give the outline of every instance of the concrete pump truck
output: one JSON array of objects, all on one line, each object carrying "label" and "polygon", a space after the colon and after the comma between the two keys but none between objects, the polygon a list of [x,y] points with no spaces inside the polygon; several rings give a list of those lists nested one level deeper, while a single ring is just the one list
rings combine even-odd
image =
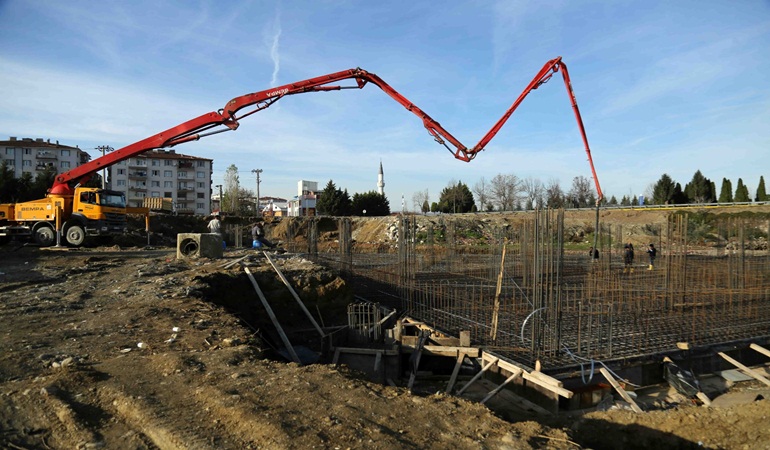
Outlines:
[{"label": "concrete pump truck", "polygon": [[[40,246],[48,246],[58,242],[61,235],[69,246],[80,246],[87,236],[99,236],[120,233],[125,231],[127,210],[124,193],[120,192],[80,186],[100,170],[150,150],[168,148],[218,133],[236,130],[241,119],[267,108],[283,97],[308,92],[322,92],[346,89],[361,89],[368,83],[372,83],[423,121],[424,126],[435,141],[447,148],[457,160],[468,162],[475,158],[498,132],[529,93],[551,79],[555,73],[561,72],[587,155],[597,193],[597,221],[599,203],[603,197],[594,167],[588,142],[566,66],[559,57],[547,62],[504,114],[473,148],[467,148],[433,119],[376,75],[359,68],[329,74],[237,97],[231,100],[220,110],[204,114],[162,132],[109,153],[57,176],[46,198],[22,203],[0,205],[0,240],[14,235],[31,237]],[[330,84],[349,79],[356,81],[353,85],[343,86]]]}]

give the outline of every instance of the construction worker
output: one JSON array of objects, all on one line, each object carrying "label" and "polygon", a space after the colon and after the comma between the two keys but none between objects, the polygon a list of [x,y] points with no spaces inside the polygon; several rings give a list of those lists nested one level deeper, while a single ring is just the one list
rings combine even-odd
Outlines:
[{"label": "construction worker", "polygon": [[653,270],[654,266],[654,262],[657,254],[657,251],[653,243],[650,243],[647,250],[646,251],[649,257],[649,263],[648,270]]},{"label": "construction worker", "polygon": [[624,247],[624,252],[623,256],[624,260],[624,273],[633,272],[633,265],[632,267],[634,256],[634,252],[632,244],[628,243]]}]

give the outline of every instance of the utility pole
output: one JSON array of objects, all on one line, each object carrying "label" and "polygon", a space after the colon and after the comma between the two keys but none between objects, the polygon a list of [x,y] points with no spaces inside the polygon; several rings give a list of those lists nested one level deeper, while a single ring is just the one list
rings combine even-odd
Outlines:
[{"label": "utility pole", "polygon": [[261,212],[259,207],[260,195],[260,174],[264,171],[261,169],[253,169],[251,172],[256,174],[256,202],[255,206],[256,212],[257,217],[261,217]]},{"label": "utility pole", "polygon": [[[96,149],[102,152],[102,156],[105,156],[106,152],[111,152],[115,149],[110,146],[97,146]],[[106,189],[106,166],[102,171],[102,189]]]},{"label": "utility pole", "polygon": [[221,185],[215,185],[216,189],[217,187],[219,191],[219,212],[221,216],[223,202],[222,193],[222,187],[224,187],[220,184]]}]

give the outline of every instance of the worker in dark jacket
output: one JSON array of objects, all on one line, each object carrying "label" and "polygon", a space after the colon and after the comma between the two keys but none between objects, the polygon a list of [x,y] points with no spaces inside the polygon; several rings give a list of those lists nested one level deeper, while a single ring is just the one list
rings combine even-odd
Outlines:
[{"label": "worker in dark jacket", "polygon": [[653,270],[654,266],[654,263],[657,255],[657,251],[653,243],[650,243],[648,247],[647,251],[646,251],[649,257],[649,263],[648,270]]},{"label": "worker in dark jacket", "polygon": [[272,243],[265,238],[264,229],[262,222],[257,222],[252,229],[253,248],[259,248],[263,246],[270,248],[275,248],[275,244]]},{"label": "worker in dark jacket", "polygon": [[624,273],[633,272],[633,268],[634,252],[632,244],[629,243],[624,245],[624,252],[623,256],[624,260]]}]

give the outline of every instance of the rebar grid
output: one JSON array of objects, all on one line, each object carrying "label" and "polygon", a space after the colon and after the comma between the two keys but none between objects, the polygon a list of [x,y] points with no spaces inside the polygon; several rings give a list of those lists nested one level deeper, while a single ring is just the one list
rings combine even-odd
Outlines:
[{"label": "rebar grid", "polygon": [[[436,243],[432,226],[420,244],[415,220],[404,216],[400,222],[397,253],[356,253],[346,233],[350,233],[350,223],[340,222],[340,254],[324,253],[317,257],[347,274],[358,295],[401,310],[454,336],[469,329],[473,343],[491,349],[530,366],[537,360],[551,368],[574,366],[578,358],[595,359],[637,358],[674,350],[678,341],[696,345],[712,345],[770,335],[770,257],[767,250],[747,252],[745,234],[749,227],[745,221],[728,220],[718,226],[727,244],[713,251],[714,256],[695,254],[696,247],[689,240],[687,215],[672,215],[664,226],[656,229],[659,255],[653,270],[649,270],[643,247],[636,250],[635,264],[630,268],[623,267],[623,226],[604,225],[598,229],[601,257],[595,261],[585,252],[565,252],[563,211],[536,211],[530,221],[498,231],[488,245],[472,247],[460,244],[456,223],[442,224],[446,242]],[[503,249],[506,253],[500,278]]]}]

